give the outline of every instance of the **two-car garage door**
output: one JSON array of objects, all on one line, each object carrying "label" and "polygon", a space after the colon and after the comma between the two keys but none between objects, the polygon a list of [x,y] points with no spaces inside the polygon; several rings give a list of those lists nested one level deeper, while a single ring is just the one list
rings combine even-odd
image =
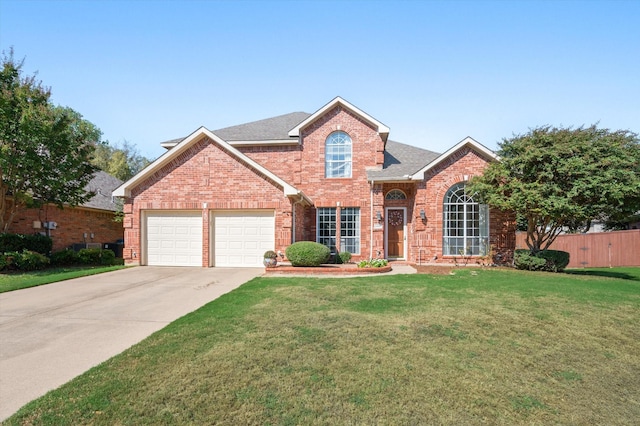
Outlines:
[{"label": "two-car garage door", "polygon": [[[210,256],[213,266],[222,267],[253,267],[262,266],[263,252],[274,248],[275,224],[273,210],[237,211],[228,211],[222,210],[212,212],[210,219],[211,231],[209,237],[212,241],[213,254]],[[203,250],[203,236],[202,211],[167,211],[165,212],[146,212],[147,265],[170,266],[202,266]]]}]

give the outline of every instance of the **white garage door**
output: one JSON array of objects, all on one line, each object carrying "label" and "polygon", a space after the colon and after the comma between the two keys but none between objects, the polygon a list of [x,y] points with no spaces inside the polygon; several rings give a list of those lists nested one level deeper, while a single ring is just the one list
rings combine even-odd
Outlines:
[{"label": "white garage door", "polygon": [[213,213],[214,241],[214,264],[218,267],[252,267],[263,266],[263,255],[265,251],[274,249],[275,229],[274,211],[218,211]]},{"label": "white garage door", "polygon": [[146,217],[147,264],[155,266],[202,266],[202,212],[173,212],[147,212]]}]

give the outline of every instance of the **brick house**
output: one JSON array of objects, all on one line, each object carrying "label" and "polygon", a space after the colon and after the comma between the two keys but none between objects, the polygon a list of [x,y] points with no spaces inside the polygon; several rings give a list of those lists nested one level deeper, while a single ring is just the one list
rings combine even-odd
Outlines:
[{"label": "brick house", "polygon": [[261,266],[264,250],[273,249],[282,253],[294,241],[317,241],[330,247],[333,252],[350,251],[354,260],[381,257],[419,263],[458,262],[463,254],[468,257],[492,256],[498,263],[510,260],[515,244],[515,224],[511,216],[478,204],[464,189],[469,177],[480,174],[488,162],[497,160],[494,153],[471,138],[466,138],[445,153],[440,154],[389,140],[389,127],[338,96],[313,114],[298,112],[213,131],[201,127],[185,138],[163,143],[168,151],[145,169],[114,191],[114,195],[124,197],[125,259],[128,264],[203,266]]},{"label": "brick house", "polygon": [[123,239],[123,228],[121,223],[114,222],[114,218],[118,209],[112,197],[112,191],[123,183],[122,181],[102,171],[97,171],[85,189],[95,193],[94,197],[82,205],[74,207],[65,206],[62,210],[53,204],[46,204],[39,208],[22,209],[15,217],[9,228],[12,233],[25,234],[43,233],[50,236],[53,241],[52,251],[59,251],[77,244],[100,245],[107,243],[112,243]]}]

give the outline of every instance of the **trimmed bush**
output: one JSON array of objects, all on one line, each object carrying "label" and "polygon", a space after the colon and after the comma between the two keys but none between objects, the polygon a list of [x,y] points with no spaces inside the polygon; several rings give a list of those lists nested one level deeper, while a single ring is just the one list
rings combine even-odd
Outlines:
[{"label": "trimmed bush", "polygon": [[27,250],[23,250],[22,252],[9,252],[5,253],[7,267],[11,269],[16,269],[22,271],[30,271],[42,269],[48,266],[50,262],[49,258],[39,253]]},{"label": "trimmed bush", "polygon": [[74,250],[67,249],[65,250],[56,252],[51,255],[50,259],[53,266],[66,266],[75,265],[80,263],[79,256]]},{"label": "trimmed bush", "polygon": [[50,237],[37,234],[16,234],[0,233],[0,253],[9,252],[21,252],[25,250],[31,251],[46,255],[50,253],[52,249],[53,242]]},{"label": "trimmed bush", "polygon": [[514,254],[514,265],[517,269],[524,270],[556,272],[563,272],[570,260],[570,254],[567,252],[555,250],[543,250],[533,255],[528,249],[517,249]]},{"label": "trimmed bush", "polygon": [[115,264],[115,255],[112,250],[96,248],[92,248],[88,249],[83,249],[79,250],[78,254],[78,258],[81,264],[88,265],[111,265]]},{"label": "trimmed bush", "polygon": [[349,262],[351,260],[352,256],[353,255],[349,252],[345,251],[344,252],[340,252],[338,256],[339,262],[344,264]]},{"label": "trimmed bush", "polygon": [[564,251],[554,250],[545,250],[538,253],[538,257],[544,258],[547,262],[547,270],[554,272],[562,272],[566,268],[569,263],[570,259],[570,253]]},{"label": "trimmed bush", "polygon": [[328,261],[330,257],[330,252],[329,248],[319,243],[307,241],[302,241],[291,244],[286,250],[286,256],[293,266],[318,266]]},{"label": "trimmed bush", "polygon": [[5,254],[0,253],[0,271],[4,270],[7,266],[7,258]]}]

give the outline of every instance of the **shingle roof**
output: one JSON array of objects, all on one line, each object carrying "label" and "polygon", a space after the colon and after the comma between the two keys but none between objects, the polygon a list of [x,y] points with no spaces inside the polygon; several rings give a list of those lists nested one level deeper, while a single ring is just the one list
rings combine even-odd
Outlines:
[{"label": "shingle roof", "polygon": [[281,140],[293,139],[288,134],[289,131],[310,116],[311,114],[303,112],[295,112],[270,118],[234,126],[216,130],[212,132],[226,141],[230,142],[237,141]]},{"label": "shingle roof", "polygon": [[384,164],[382,170],[369,170],[367,173],[369,179],[381,180],[388,179],[405,179],[441,155],[438,153],[409,145],[389,140],[386,145],[384,156]]},{"label": "shingle roof", "polygon": [[85,207],[113,211],[117,211],[117,207],[112,198],[112,193],[114,189],[120,186],[123,182],[103,171],[97,171],[94,175],[93,179],[89,182],[84,190],[96,192],[95,196],[81,206]]},{"label": "shingle roof", "polygon": [[[303,112],[295,112],[274,117],[212,131],[216,135],[230,143],[241,141],[261,141],[292,140],[288,132],[313,114]],[[388,179],[393,180],[404,179],[408,175],[412,175],[438,157],[441,154],[393,141],[387,140],[384,158],[384,165],[382,170],[371,170],[367,172],[369,179],[382,180]],[[164,142],[163,145],[175,145],[185,139],[182,138]]]}]

